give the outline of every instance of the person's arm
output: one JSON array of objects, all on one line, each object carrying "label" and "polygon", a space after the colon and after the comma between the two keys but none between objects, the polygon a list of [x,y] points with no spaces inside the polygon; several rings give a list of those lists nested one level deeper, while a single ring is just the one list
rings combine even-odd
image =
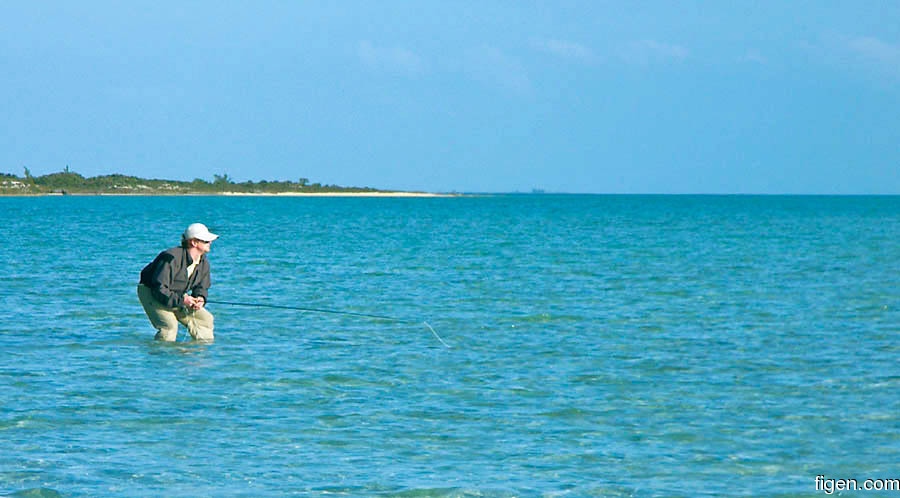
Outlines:
[{"label": "person's arm", "polygon": [[163,254],[155,267],[150,279],[150,289],[155,299],[166,307],[173,308],[182,307],[184,304],[184,299],[182,295],[172,290],[172,285],[174,278],[175,267],[174,262],[174,257],[169,254]]},{"label": "person's arm", "polygon": [[202,307],[207,302],[208,290],[211,284],[210,273],[210,267],[205,257],[196,270],[202,272],[197,282],[191,290],[191,294],[195,300],[202,300],[197,307]]}]

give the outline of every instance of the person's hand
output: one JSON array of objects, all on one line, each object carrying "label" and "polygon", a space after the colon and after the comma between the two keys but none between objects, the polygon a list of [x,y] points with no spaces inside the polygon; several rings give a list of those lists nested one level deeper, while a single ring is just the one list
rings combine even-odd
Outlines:
[{"label": "person's hand", "polygon": [[198,309],[194,306],[196,306],[197,299],[189,295],[185,294],[183,300],[185,309],[186,308],[193,309]]},{"label": "person's hand", "polygon": [[204,296],[197,296],[197,297],[193,299],[194,303],[194,305],[193,309],[198,310],[202,308],[205,304],[205,298],[202,297]]}]

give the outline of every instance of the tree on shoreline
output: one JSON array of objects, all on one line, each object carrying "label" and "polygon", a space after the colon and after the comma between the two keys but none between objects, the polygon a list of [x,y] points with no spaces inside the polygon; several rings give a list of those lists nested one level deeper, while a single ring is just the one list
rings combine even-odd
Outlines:
[{"label": "tree on shoreline", "polygon": [[95,194],[100,193],[183,194],[203,194],[228,192],[247,193],[261,193],[314,192],[318,193],[337,192],[379,192],[380,190],[367,187],[357,187],[323,186],[319,183],[310,184],[308,179],[300,178],[298,182],[288,181],[266,181],[237,183],[226,173],[214,175],[212,182],[197,178],[191,182],[159,179],[147,179],[119,174],[104,175],[86,178],[78,173],[71,171],[68,166],[61,172],[34,177],[28,168],[24,168],[25,178],[10,174],[0,173],[0,194],[80,193]]}]

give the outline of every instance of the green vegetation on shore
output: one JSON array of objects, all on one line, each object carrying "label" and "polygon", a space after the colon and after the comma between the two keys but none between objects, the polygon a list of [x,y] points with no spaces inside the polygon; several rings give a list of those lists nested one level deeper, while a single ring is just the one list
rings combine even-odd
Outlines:
[{"label": "green vegetation on shore", "polygon": [[212,182],[197,178],[191,182],[155,179],[146,179],[118,174],[97,176],[88,178],[71,171],[66,167],[64,171],[35,177],[25,167],[25,177],[20,177],[12,174],[0,173],[0,194],[158,194],[212,194],[229,192],[240,193],[328,193],[336,192],[349,193],[383,192],[374,188],[345,187],[315,183],[310,184],[308,179],[302,177],[296,181],[248,181],[240,183],[234,182],[227,174],[215,175]]}]

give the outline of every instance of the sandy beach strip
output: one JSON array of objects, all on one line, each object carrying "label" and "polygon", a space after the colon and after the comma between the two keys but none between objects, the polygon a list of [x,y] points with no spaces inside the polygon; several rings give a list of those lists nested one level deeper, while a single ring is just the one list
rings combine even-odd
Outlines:
[{"label": "sandy beach strip", "polygon": [[224,192],[210,195],[243,196],[261,196],[284,197],[451,197],[460,196],[457,194],[444,194],[417,192],[318,192],[314,193],[296,192],[260,193],[228,192]]}]

